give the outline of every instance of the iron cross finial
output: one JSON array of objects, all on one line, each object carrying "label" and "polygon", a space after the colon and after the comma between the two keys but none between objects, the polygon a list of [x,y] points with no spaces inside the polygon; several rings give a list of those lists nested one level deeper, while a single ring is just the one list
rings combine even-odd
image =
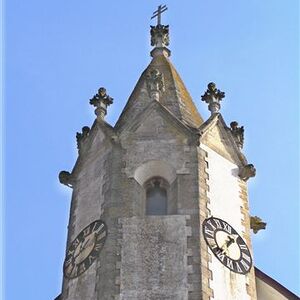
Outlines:
[{"label": "iron cross finial", "polygon": [[156,17],[157,17],[157,25],[161,25],[161,14],[167,10],[168,9],[166,5],[159,5],[157,10],[154,12],[152,17],[150,18],[152,19]]}]

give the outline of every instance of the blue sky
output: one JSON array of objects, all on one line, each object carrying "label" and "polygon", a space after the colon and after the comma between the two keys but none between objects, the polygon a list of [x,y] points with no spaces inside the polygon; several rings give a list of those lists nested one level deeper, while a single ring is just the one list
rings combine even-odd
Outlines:
[{"label": "blue sky", "polygon": [[[100,86],[105,86],[115,102],[110,106],[107,119],[111,124],[115,123],[141,73],[150,61],[149,27],[151,14],[161,2],[155,1],[105,1],[11,0],[5,2],[4,23],[5,68],[4,95],[4,129],[5,241],[5,300],[27,299],[36,300],[52,299],[60,293],[71,190],[58,184],[58,173],[62,170],[71,170],[77,157],[75,134],[84,126],[90,126],[95,117],[89,101]],[[170,9],[164,14],[163,22],[170,25],[170,40],[171,58],[192,96],[202,116],[206,119],[209,115],[206,104],[199,100],[210,80],[216,82],[218,87],[226,93],[221,112],[228,125],[233,119],[245,126],[245,144],[244,151],[248,159],[257,168],[257,176],[249,182],[250,206],[252,214],[260,216],[268,223],[267,230],[253,236],[254,258],[256,266],[294,292],[300,293],[299,282],[299,75],[298,0],[253,0],[249,1],[223,0],[200,1],[192,0],[187,2],[177,1],[164,1]]]}]

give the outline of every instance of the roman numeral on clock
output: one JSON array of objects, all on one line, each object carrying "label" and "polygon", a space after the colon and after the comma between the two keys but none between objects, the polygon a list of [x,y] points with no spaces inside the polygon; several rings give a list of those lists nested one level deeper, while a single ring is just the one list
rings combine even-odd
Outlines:
[{"label": "roman numeral on clock", "polygon": [[243,273],[243,272],[240,266],[239,262],[236,262],[236,269],[238,273]]},{"label": "roman numeral on clock", "polygon": [[214,238],[214,232],[206,227],[205,227],[204,231],[205,235],[210,236],[208,237]]},{"label": "roman numeral on clock", "polygon": [[104,224],[102,223],[103,224],[96,223],[93,229],[93,233],[94,231],[97,235],[98,234],[100,233],[103,228],[104,230]]},{"label": "roman numeral on clock", "polygon": [[230,225],[224,222],[222,222],[223,226],[223,228],[227,233],[232,234],[232,229]]},{"label": "roman numeral on clock", "polygon": [[250,265],[242,259],[240,262],[245,270],[246,271],[248,271],[250,269]]},{"label": "roman numeral on clock", "polygon": [[222,227],[221,222],[217,219],[214,220],[214,221],[218,229],[222,229]]},{"label": "roman numeral on clock", "polygon": [[219,250],[220,251],[215,252],[218,258],[223,262],[225,258],[225,254],[224,254]]},{"label": "roman numeral on clock", "polygon": [[97,241],[101,241],[102,239],[106,237],[106,232],[105,231],[103,232],[97,236]]},{"label": "roman numeral on clock", "polygon": [[242,253],[242,258],[246,260],[247,262],[251,263],[251,261],[252,261],[250,256],[247,254],[243,252]]},{"label": "roman numeral on clock", "polygon": [[232,271],[234,269],[233,265],[233,261],[228,257],[226,257],[226,263],[227,267],[231,269]]},{"label": "roman numeral on clock", "polygon": [[241,244],[239,245],[241,250],[244,250],[248,251],[248,247],[244,244]]}]

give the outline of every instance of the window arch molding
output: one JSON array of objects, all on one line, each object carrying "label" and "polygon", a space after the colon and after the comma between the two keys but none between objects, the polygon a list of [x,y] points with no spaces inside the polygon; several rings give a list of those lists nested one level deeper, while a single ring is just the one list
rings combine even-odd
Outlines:
[{"label": "window arch molding", "polygon": [[158,160],[152,160],[144,163],[137,168],[134,172],[134,176],[133,176],[138,183],[143,187],[145,183],[152,178],[159,177],[163,178],[170,185],[175,181],[176,177],[176,171],[173,166],[172,166],[168,163],[164,161]]}]

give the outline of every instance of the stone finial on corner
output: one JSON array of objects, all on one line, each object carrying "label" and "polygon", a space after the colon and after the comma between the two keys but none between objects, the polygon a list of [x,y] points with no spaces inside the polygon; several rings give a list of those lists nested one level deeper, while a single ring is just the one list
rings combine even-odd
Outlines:
[{"label": "stone finial on corner", "polygon": [[82,129],[82,133],[78,132],[76,133],[77,147],[79,153],[79,155],[81,151],[84,143],[88,137],[90,132],[90,128],[88,126],[84,126]]},{"label": "stone finial on corner", "polygon": [[266,229],[266,227],[267,223],[263,222],[261,218],[256,216],[251,216],[250,219],[250,227],[253,231],[255,235],[259,230]]},{"label": "stone finial on corner", "polygon": [[209,83],[207,87],[208,87],[207,90],[204,95],[201,96],[201,100],[204,101],[209,104],[208,108],[212,115],[219,112],[221,106],[220,105],[221,100],[225,97],[225,93],[216,88],[216,84],[212,82],[210,83]]},{"label": "stone finial on corner", "polygon": [[163,74],[157,69],[151,69],[146,76],[147,82],[147,87],[150,97],[154,100],[159,101],[160,96],[163,91],[164,93],[165,87]]},{"label": "stone finial on corner", "polygon": [[104,118],[107,113],[107,107],[113,103],[113,98],[111,98],[108,94],[107,96],[106,89],[103,87],[101,87],[98,91],[98,93],[91,99],[90,100],[90,104],[96,107],[95,112],[98,121],[103,120],[104,120]]},{"label": "stone finial on corner", "polygon": [[246,181],[251,177],[255,177],[256,173],[256,170],[253,164],[248,164],[242,167],[240,167],[238,176],[243,180]]},{"label": "stone finial on corner", "polygon": [[73,186],[73,178],[71,174],[69,173],[71,172],[65,171],[61,171],[59,174],[59,179],[60,183],[72,188]]},{"label": "stone finial on corner", "polygon": [[234,121],[230,123],[231,131],[236,142],[240,149],[244,148],[243,147],[244,141],[244,126],[238,127],[238,122]]}]

